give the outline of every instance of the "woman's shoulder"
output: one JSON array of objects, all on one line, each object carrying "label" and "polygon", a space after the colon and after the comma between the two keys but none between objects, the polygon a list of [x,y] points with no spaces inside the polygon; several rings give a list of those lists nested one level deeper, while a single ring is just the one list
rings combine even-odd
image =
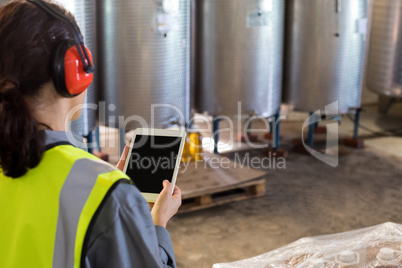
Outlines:
[{"label": "woman's shoulder", "polygon": [[82,149],[70,144],[62,144],[49,148],[45,151],[45,155],[51,155],[51,157],[63,158],[72,160],[73,161],[80,159],[88,159],[97,160],[99,159],[95,156]]},{"label": "woman's shoulder", "polygon": [[38,168],[43,167],[52,167],[52,170],[59,172],[66,170],[68,173],[81,178],[84,180],[91,178],[102,176],[103,179],[113,184],[120,180],[124,180],[129,183],[129,179],[127,175],[112,165],[85,151],[81,149],[68,144],[59,145],[47,150],[44,154],[41,162]]},{"label": "woman's shoulder", "polygon": [[148,208],[148,205],[146,201],[138,189],[134,184],[130,183],[119,183],[112,192],[110,197],[109,198],[116,208],[125,209],[146,205]]}]

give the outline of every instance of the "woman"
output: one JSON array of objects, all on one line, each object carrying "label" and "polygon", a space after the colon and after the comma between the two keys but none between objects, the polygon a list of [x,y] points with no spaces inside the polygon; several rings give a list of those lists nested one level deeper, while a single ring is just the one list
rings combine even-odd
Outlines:
[{"label": "woman", "polygon": [[[176,267],[173,248],[166,225],[181,205],[181,192],[176,186],[172,197],[172,185],[165,180],[163,189],[151,212],[147,203],[125,174],[73,145],[67,138],[64,120],[76,120],[80,114],[69,115],[69,111],[75,106],[83,103],[85,99],[85,89],[79,95],[71,89],[65,77],[64,67],[68,66],[67,57],[69,53],[90,67],[76,48],[76,23],[72,15],[58,5],[38,0],[19,0],[0,7],[0,212],[0,267]],[[85,73],[79,73],[84,77],[90,77]]]}]

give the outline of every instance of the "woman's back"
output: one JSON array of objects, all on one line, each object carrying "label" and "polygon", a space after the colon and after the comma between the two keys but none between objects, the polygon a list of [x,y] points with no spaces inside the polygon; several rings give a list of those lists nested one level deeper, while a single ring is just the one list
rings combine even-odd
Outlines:
[{"label": "woman's back", "polygon": [[181,192],[165,181],[164,187],[150,214],[149,206],[138,190],[122,172],[73,145],[75,139],[66,133],[68,121],[76,120],[81,114],[69,112],[84,103],[86,88],[92,80],[93,66],[90,59],[90,51],[86,48],[73,16],[61,7],[51,2],[39,0],[16,0],[0,7],[0,209],[0,268],[20,267],[174,267],[175,263],[172,243],[169,234],[165,228],[168,221],[176,212],[181,203]]},{"label": "woman's back", "polygon": [[[17,179],[13,179],[0,172],[0,208],[7,216],[0,224],[0,241],[9,241],[9,243],[0,243],[0,262],[9,261],[4,267],[53,267],[70,267],[74,265],[75,250],[82,251],[82,247],[91,219],[108,192],[118,182],[130,183],[129,179],[120,171],[105,163],[81,149],[77,148],[70,144],[67,139],[61,139],[63,132],[46,131],[46,139],[55,143],[46,142],[46,150],[39,165],[29,171],[23,176]],[[12,257],[14,253],[18,253],[18,258]],[[48,255],[54,251],[53,257]],[[58,135],[60,139],[56,142]]]}]

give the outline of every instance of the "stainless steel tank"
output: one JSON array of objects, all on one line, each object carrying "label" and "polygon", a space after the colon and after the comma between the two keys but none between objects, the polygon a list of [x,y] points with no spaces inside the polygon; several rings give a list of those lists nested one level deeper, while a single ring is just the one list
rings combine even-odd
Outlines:
[{"label": "stainless steel tank", "polygon": [[200,112],[206,111],[213,115],[222,115],[233,116],[238,114],[238,103],[241,102],[241,114],[253,114],[265,117],[272,116],[280,110],[282,84],[283,64],[284,16],[284,0],[197,0],[197,32],[196,85],[197,107]]},{"label": "stainless steel tank", "polygon": [[87,94],[84,107],[81,114],[80,118],[75,121],[71,122],[70,128],[74,132],[82,136],[87,136],[96,125],[98,111],[92,107],[88,107],[88,105],[98,105],[98,90],[96,77],[99,76],[97,61],[96,30],[96,21],[95,0],[55,0],[53,1],[63,6],[73,14],[84,37],[85,45],[91,50],[95,67],[96,68],[94,81],[87,90]]},{"label": "stainless steel tank", "polygon": [[[100,59],[99,64],[100,86],[103,98],[106,102],[106,117],[99,121],[109,126],[123,128],[130,130],[144,125],[161,128],[168,127],[172,121],[178,121],[182,124],[188,119],[189,113],[190,54],[190,0],[99,0],[98,5],[99,53]],[[124,117],[125,123],[118,116]],[[152,106],[159,105],[159,109]]]},{"label": "stainless steel tank", "polygon": [[190,50],[190,88],[189,92],[190,100],[190,118],[193,118],[193,115],[197,112],[195,102],[196,95],[195,97],[196,75],[196,60],[197,52],[196,48],[197,40],[197,1],[199,0],[191,0],[190,9],[191,14],[190,19],[191,24],[190,33],[190,41],[191,45]]},{"label": "stainless steel tank", "polygon": [[367,86],[370,90],[380,94],[392,97],[402,97],[402,0],[373,0],[373,6],[370,45],[367,72]]},{"label": "stainless steel tank", "polygon": [[360,107],[366,43],[368,0],[288,0],[286,13],[285,71],[284,90],[284,101],[294,106],[295,110],[310,112],[314,112],[319,109],[323,110],[326,106],[337,101],[339,106],[339,113],[348,113],[350,109]]}]

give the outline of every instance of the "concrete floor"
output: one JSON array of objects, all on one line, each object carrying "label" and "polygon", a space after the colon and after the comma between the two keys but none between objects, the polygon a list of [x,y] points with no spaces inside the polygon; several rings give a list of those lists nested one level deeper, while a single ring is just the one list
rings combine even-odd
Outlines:
[{"label": "concrete floor", "polygon": [[[306,236],[312,236],[345,231],[369,226],[390,221],[402,223],[402,104],[393,107],[387,116],[377,114],[375,106],[367,106],[362,115],[361,124],[376,132],[381,132],[384,136],[361,130],[360,135],[365,138],[366,149],[353,149],[341,147],[342,155],[336,168],[331,167],[309,155],[292,151],[291,139],[300,136],[302,123],[307,118],[307,114],[289,113],[286,120],[281,123],[281,139],[283,147],[289,150],[289,156],[286,160],[286,170],[267,169],[267,195],[262,198],[237,202],[201,211],[175,216],[167,226],[174,244],[178,267],[195,268],[211,267],[214,263],[234,261],[255,256],[272,250]],[[250,151],[244,144],[239,147],[223,133],[222,140],[230,144],[233,150],[243,154],[250,152],[257,157],[264,157],[259,151]],[[353,130],[353,123],[344,116],[339,131],[341,137],[350,136]],[[116,148],[109,150],[112,162],[117,160]],[[263,128],[261,123],[255,122],[252,127]],[[203,133],[206,138],[211,133]],[[109,138],[113,140],[113,134]]]},{"label": "concrete floor", "polygon": [[[267,170],[267,195],[262,198],[237,202],[202,211],[176,216],[172,219],[168,226],[174,244],[178,266],[195,268],[210,267],[217,262],[229,262],[251,257],[267,252],[306,236],[312,236],[345,231],[370,226],[389,221],[402,223],[402,145],[402,137],[375,137],[365,130],[360,132],[366,139],[366,148],[358,150],[344,148],[340,150],[349,152],[341,156],[338,168],[333,168],[307,154],[302,154],[290,151],[285,170]],[[362,116],[362,124],[376,131],[402,129],[402,112],[401,105],[395,105],[388,116],[377,115],[375,107],[368,107]],[[307,116],[293,114],[288,121],[283,122],[282,132],[284,147],[290,148],[290,138],[300,135],[302,119]],[[341,137],[352,134],[353,126],[349,120],[345,118],[340,127]],[[253,151],[253,155],[263,157],[259,152]]]}]

